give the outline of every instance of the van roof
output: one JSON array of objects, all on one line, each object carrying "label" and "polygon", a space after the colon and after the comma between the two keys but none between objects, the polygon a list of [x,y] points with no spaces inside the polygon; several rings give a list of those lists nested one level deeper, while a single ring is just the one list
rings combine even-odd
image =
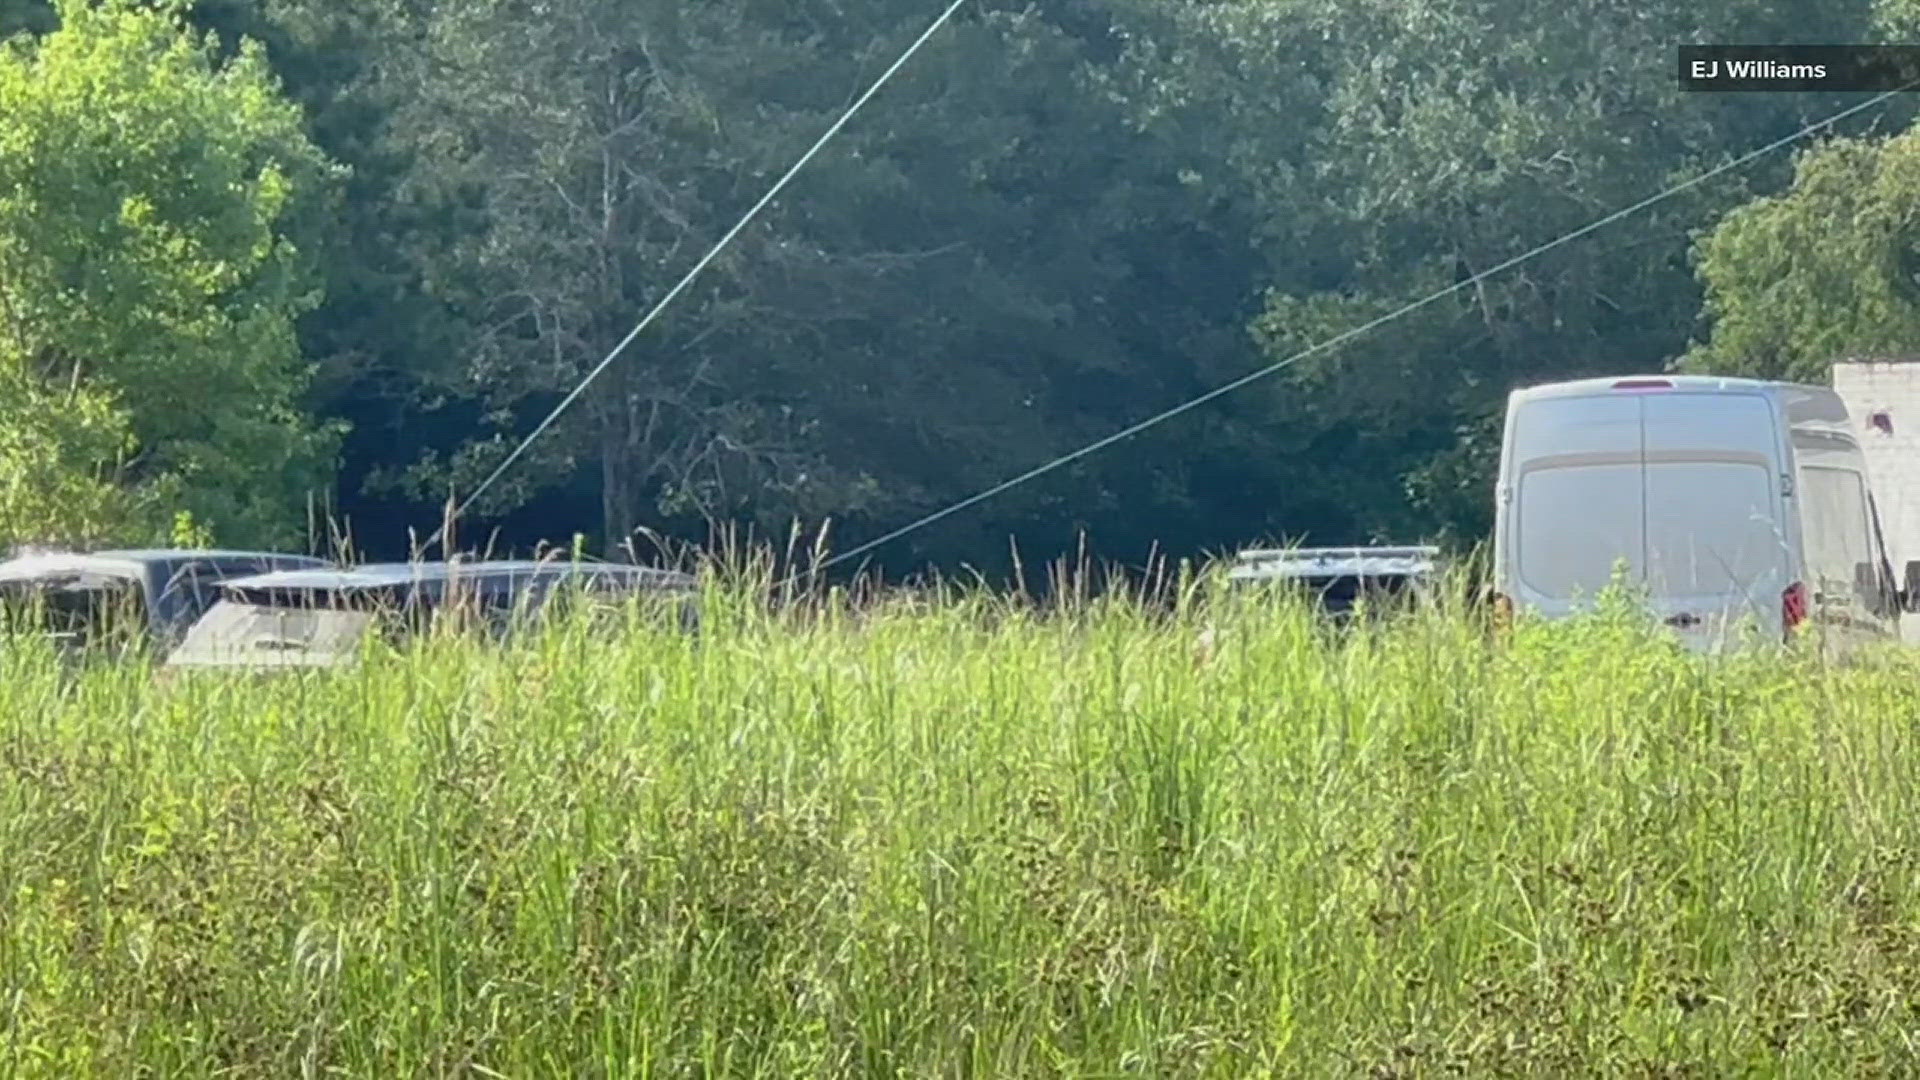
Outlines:
[{"label": "van roof", "polygon": [[1696,375],[1654,374],[1639,374],[1603,377],[1543,384],[1515,390],[1513,396],[1516,400],[1593,395],[1612,392],[1617,389],[1635,389],[1631,384],[1640,384],[1643,389],[1649,384],[1664,383],[1675,391],[1696,392],[1773,393],[1788,389],[1833,394],[1829,388],[1755,379]]},{"label": "van roof", "polygon": [[1850,434],[1849,416],[1844,401],[1833,388],[1808,384],[1718,376],[1666,374],[1662,373],[1603,377],[1544,384],[1514,390],[1509,396],[1509,410],[1530,402],[1551,399],[1666,390],[1685,393],[1730,393],[1763,395],[1778,402],[1789,426],[1797,430],[1819,430]]}]

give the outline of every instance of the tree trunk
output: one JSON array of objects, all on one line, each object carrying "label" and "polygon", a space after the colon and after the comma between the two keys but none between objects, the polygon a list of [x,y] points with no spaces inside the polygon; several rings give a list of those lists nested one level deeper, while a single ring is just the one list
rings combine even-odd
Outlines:
[{"label": "tree trunk", "polygon": [[642,477],[631,452],[630,413],[626,405],[629,380],[616,362],[606,373],[595,421],[597,430],[602,478],[602,524],[607,557],[618,558],[639,524],[638,494]]},{"label": "tree trunk", "polygon": [[629,473],[615,453],[607,453],[602,460],[603,486],[602,495],[606,553],[609,558],[616,558],[625,553],[625,545],[631,538],[638,525]]}]

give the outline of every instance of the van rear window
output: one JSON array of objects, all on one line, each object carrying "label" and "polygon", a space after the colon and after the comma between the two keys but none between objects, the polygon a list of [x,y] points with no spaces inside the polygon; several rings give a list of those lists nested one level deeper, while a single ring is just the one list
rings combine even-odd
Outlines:
[{"label": "van rear window", "polygon": [[1652,458],[1670,452],[1707,451],[1716,456],[1729,455],[1749,456],[1759,465],[1778,458],[1779,440],[1772,404],[1762,396],[1743,394],[1683,394],[1643,398],[1645,449]]},{"label": "van rear window", "polygon": [[1565,455],[1638,453],[1641,443],[1640,397],[1577,397],[1531,401],[1515,415],[1512,456],[1514,465],[1523,465],[1540,457]]},{"label": "van rear window", "polygon": [[1755,597],[1776,595],[1785,584],[1781,575],[1786,564],[1787,540],[1776,519],[1774,487],[1770,471],[1762,465],[1719,461],[1655,461],[1646,466],[1648,586],[1656,597]]},{"label": "van rear window", "polygon": [[1642,577],[1642,508],[1640,466],[1636,463],[1561,466],[1534,470],[1523,475],[1516,493],[1518,569],[1525,586],[1541,596],[1553,599],[1591,598],[1610,583],[1616,565],[1623,560],[1632,579]]}]

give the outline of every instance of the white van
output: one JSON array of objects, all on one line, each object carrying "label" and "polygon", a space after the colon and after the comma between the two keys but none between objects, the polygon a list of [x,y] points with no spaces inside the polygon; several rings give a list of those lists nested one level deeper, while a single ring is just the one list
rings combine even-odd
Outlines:
[{"label": "white van", "polygon": [[1898,636],[1898,619],[1920,599],[1920,563],[1909,563],[1903,582],[1893,579],[1863,456],[1837,393],[1821,387],[1713,377],[1651,376],[1567,382],[1514,391],[1509,400],[1498,486],[1494,556],[1496,602],[1506,614],[1518,610],[1556,618],[1580,609],[1611,582],[1616,566],[1625,563],[1629,581],[1645,591],[1657,615],[1692,647],[1709,652],[1737,642],[1735,629],[1748,618],[1766,638],[1779,642],[1804,623],[1835,653]]}]

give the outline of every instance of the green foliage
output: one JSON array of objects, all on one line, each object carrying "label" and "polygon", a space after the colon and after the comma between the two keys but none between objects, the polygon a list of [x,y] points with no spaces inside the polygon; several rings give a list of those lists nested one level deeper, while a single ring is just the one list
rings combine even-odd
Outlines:
[{"label": "green foliage", "polygon": [[1688,369],[1826,384],[1831,363],[1846,359],[1909,359],[1920,349],[1920,132],[1910,131],[1889,138],[1837,140],[1799,158],[1792,188],[1730,212],[1699,245],[1699,272],[1707,288],[1706,314],[1712,321],[1711,335],[1684,358]]},{"label": "green foliage", "polygon": [[[605,532],[617,539],[645,519],[783,522],[791,514],[891,519],[991,483],[1087,436],[1137,418],[1140,401],[1170,396],[1169,377],[1133,354],[1168,356],[1191,316],[1157,325],[1149,306],[1132,302],[1162,279],[1129,280],[1129,265],[1166,258],[1147,236],[1119,251],[1104,239],[1136,228],[1139,188],[1110,183],[1113,157],[1135,142],[1099,84],[1083,79],[1094,47],[1074,29],[1036,15],[988,14],[951,25],[613,369],[481,507],[495,515],[557,490],[597,489]],[[409,370],[425,403],[459,407],[474,420],[452,446],[433,446],[416,465],[383,460],[375,480],[422,497],[472,485],[553,400],[608,351],[923,24],[921,6],[883,0],[847,5],[676,5],[567,0],[536,14],[517,4],[485,3],[428,9],[384,39],[421,43],[390,54],[367,93],[395,103],[386,146],[411,161],[400,197],[430,217],[411,253],[426,289],[458,317],[455,349]],[[1215,325],[1237,337],[1239,310]],[[1026,492],[1014,513],[1039,516]]]},{"label": "green foliage", "polygon": [[[1671,77],[1672,42],[1897,39],[1911,19],[1900,0],[1544,3],[1515,0],[1069,0],[962,12],[481,503],[469,534],[503,523],[510,543],[560,539],[596,520],[602,548],[643,526],[694,537],[716,522],[774,528],[831,517],[841,544],[868,538],[1447,286],[1797,128],[1840,103],[1803,95],[1685,95]],[[70,4],[70,39],[125,37],[111,49],[24,37],[10,55],[9,147],[0,295],[31,294],[33,342],[0,344],[48,396],[78,385],[135,440],[126,454],[48,453],[128,495],[127,528],[162,533],[179,505],[222,538],[286,539],[340,449],[343,509],[381,521],[376,550],[404,543],[396,519],[436,526],[449,491],[470,491],[923,26],[930,11],[909,0],[767,2],[197,0],[148,8]],[[884,558],[992,565],[1015,537],[1032,558],[1065,550],[1086,530],[1117,552],[1220,547],[1272,536],[1330,542],[1484,534],[1504,395],[1514,384],[1666,366],[1686,350],[1705,296],[1717,330],[1684,363],[1723,370],[1808,372],[1834,351],[1901,352],[1913,340],[1901,251],[1900,145],[1806,160],[1796,193],[1736,215],[1687,262],[1695,237],[1727,211],[1788,182],[1788,158],[1768,158],[1452,296],[881,551]],[[44,3],[0,2],[0,34],[51,29]],[[1913,109],[1897,103],[1849,127],[1897,129]],[[1859,227],[1795,256],[1838,215]],[[80,92],[117,103],[108,111],[74,109]],[[353,170],[338,179],[309,141]],[[219,42],[179,36],[182,17]]]},{"label": "green foliage", "polygon": [[211,548],[215,541],[210,530],[195,520],[191,512],[183,510],[175,513],[170,536],[171,546],[179,548]]},{"label": "green foliage", "polygon": [[[696,536],[712,520],[768,526],[832,515],[843,543],[939,507],[1489,266],[1798,126],[1833,103],[1804,97],[1679,94],[1669,71],[1673,40],[1863,40],[1886,30],[1869,1],[1555,6],[1504,0],[1406,0],[1318,5],[1292,0],[1078,2],[962,14],[477,508],[521,540],[552,539],[596,517],[609,541],[645,524]],[[683,5],[570,0],[539,6],[205,0],[194,16],[229,39],[262,37],[324,146],[356,167],[352,200],[327,243],[329,302],[301,326],[329,412],[354,421],[346,504],[411,507],[435,524],[449,490],[470,490],[920,28],[929,12],[907,2]],[[1685,254],[1694,231],[1785,176],[1785,159],[1763,162],[1423,310],[1391,327],[953,518],[882,553],[989,563],[1013,532],[1030,552],[1057,552],[1084,530],[1129,552],[1243,543],[1254,537],[1477,536],[1487,525],[1500,402],[1514,383],[1662,366],[1685,348],[1701,296]]]},{"label": "green foliage", "polygon": [[[10,415],[73,409],[73,417],[23,423],[18,469],[57,467],[63,474],[30,480],[20,491],[91,491],[75,521],[127,536],[165,534],[170,513],[183,507],[228,541],[266,543],[290,538],[306,493],[329,482],[338,427],[315,424],[300,413],[308,372],[295,339],[295,319],[319,302],[306,243],[324,218],[333,170],[307,140],[299,112],[282,97],[261,51],[250,46],[226,62],[182,24],[182,5],[66,1],[59,6],[60,28],[39,38],[16,38],[0,57],[0,354]],[[9,521],[63,528],[61,517],[27,501],[2,512]]]},{"label": "green foliage", "polygon": [[[1233,151],[1215,153],[1263,212],[1272,266],[1267,301],[1254,329],[1269,360],[1283,359],[1491,268],[1834,109],[1826,99],[1680,93],[1671,74],[1673,41],[1865,40],[1873,22],[1868,3],[1662,3],[1625,8],[1599,0],[1553,5],[1495,0],[1417,0],[1319,5],[1272,0],[1167,6],[1187,12],[1182,63],[1163,72],[1182,125],[1212,128]],[[1351,343],[1301,360],[1269,395],[1273,414],[1302,431],[1324,485],[1345,493],[1356,524],[1374,533],[1401,534],[1445,528],[1475,536],[1488,525],[1498,414],[1508,389],[1533,382],[1663,367],[1685,348],[1700,298],[1684,259],[1689,234],[1773,181],[1782,163],[1764,161],[1447,296]]]},{"label": "green foliage", "polygon": [[120,471],[136,445],[124,408],[91,388],[75,387],[65,394],[51,389],[26,373],[23,365],[0,354],[0,539],[16,542],[94,540],[116,537],[138,530],[150,505],[121,482]]},{"label": "green foliage", "polygon": [[[1705,660],[1660,647],[1619,609],[1491,647],[1456,610],[1333,633],[1273,592],[1187,597],[1170,613],[1116,598],[1072,602],[1052,616],[960,593],[769,613],[764,580],[711,590],[702,636],[562,625],[501,650],[448,637],[370,654],[358,672],[158,682],[138,664],[70,675],[24,641],[0,650],[0,1001],[0,1070],[24,1076],[177,1074],[877,1076],[1911,1075],[1910,1003],[1920,991],[1920,791],[1912,776],[1920,682],[1911,657],[1876,668],[1825,669],[1802,657]],[[1196,662],[1189,644],[1206,624],[1213,652]]]}]

